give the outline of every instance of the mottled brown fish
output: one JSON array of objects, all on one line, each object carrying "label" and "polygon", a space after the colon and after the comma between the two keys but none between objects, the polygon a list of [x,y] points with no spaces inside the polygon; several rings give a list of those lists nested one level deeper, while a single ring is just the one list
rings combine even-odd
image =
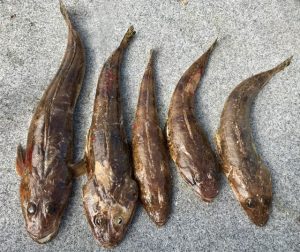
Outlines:
[{"label": "mottled brown fish", "polygon": [[170,210],[170,189],[171,179],[168,164],[168,159],[166,143],[159,125],[159,121],[156,108],[154,86],[153,61],[153,53],[151,50],[151,56],[142,80],[135,119],[133,125],[133,146],[134,168],[134,173],[139,185],[140,193],[140,198],[143,205],[151,219],[159,226],[164,225],[167,220]]},{"label": "mottled brown fish", "polygon": [[168,118],[166,128],[169,148],[172,158],[176,165],[179,172],[187,184],[191,186],[194,191],[205,201],[209,202],[213,200],[218,193],[219,188],[218,177],[218,162],[215,155],[203,130],[197,122],[194,112],[194,102],[196,91],[199,85],[200,80],[204,73],[210,55],[216,43],[216,40],[211,47],[197,60],[193,64],[184,74],[177,85],[172,97],[168,114]]},{"label": "mottled brown fish", "polygon": [[128,30],[119,46],[104,64],[99,78],[94,105],[94,111],[91,126],[88,133],[85,157],[88,181],[83,188],[83,202],[86,215],[94,236],[97,241],[102,245],[107,248],[116,246],[122,240],[134,213],[138,196],[138,190],[136,182],[132,178],[132,173],[131,154],[129,150],[123,126],[122,113],[120,103],[120,93],[119,89],[120,73],[120,67],[124,52],[135,33],[132,25]]},{"label": "mottled brown fish", "polygon": [[271,70],[257,74],[245,80],[234,89],[229,96],[224,106],[221,118],[219,130],[216,135],[217,148],[222,161],[222,169],[227,178],[232,189],[237,199],[252,221],[259,226],[264,226],[268,220],[269,216],[269,211],[272,199],[272,186],[270,173],[257,152],[254,143],[250,123],[250,118],[251,106],[255,98],[259,92],[275,74],[281,71],[291,63],[291,57]]},{"label": "mottled brown fish", "polygon": [[56,75],[51,83],[48,87],[39,103],[31,122],[29,130],[26,149],[24,150],[19,144],[17,153],[16,164],[17,173],[21,176],[20,194],[22,211],[26,222],[26,228],[30,236],[36,241],[43,244],[51,239],[57,234],[63,212],[66,206],[70,195],[72,183],[72,175],[71,171],[73,156],[73,115],[76,102],[81,88],[85,70],[85,62],[84,49],[78,33],[74,29],[64,5],[61,2],[61,12],[69,28],[68,43],[64,57],[60,67]]}]

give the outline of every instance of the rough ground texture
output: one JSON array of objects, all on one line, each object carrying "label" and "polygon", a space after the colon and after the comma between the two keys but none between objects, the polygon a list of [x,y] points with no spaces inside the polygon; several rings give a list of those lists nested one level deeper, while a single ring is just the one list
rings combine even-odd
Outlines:
[{"label": "rough ground texture", "polygon": [[[130,24],[135,26],[137,34],[126,55],[123,66],[121,89],[128,137],[131,137],[131,126],[137,101],[138,89],[148,58],[149,49],[153,48],[158,51],[156,62],[158,99],[161,124],[164,125],[171,95],[180,76],[195,59],[206,50],[216,37],[220,39],[219,44],[213,54],[197,96],[197,111],[199,120],[204,126],[212,142],[219,122],[219,118],[226,98],[234,87],[244,79],[256,73],[269,69],[289,56],[294,55],[293,63],[283,72],[275,76],[259,95],[253,108],[253,134],[259,151],[272,173],[274,196],[272,213],[266,227],[259,228],[251,224],[236,200],[224,177],[220,194],[212,204],[203,203],[183,182],[172,165],[174,187],[173,191],[172,214],[166,226],[159,229],[151,222],[143,209],[139,206],[125,239],[114,251],[300,251],[300,245],[300,49],[300,0],[268,0],[254,1],[230,0],[150,1],[136,0],[116,1],[75,0],[65,2],[85,44],[87,57],[87,72],[75,115],[76,139],[76,159],[83,153],[86,130],[90,124],[95,89],[100,69],[104,61],[116,47]],[[83,213],[81,197],[81,188],[86,178],[77,180],[58,235],[53,241],[45,245],[39,245],[32,241],[26,233],[19,203],[19,179],[15,172],[14,165],[17,143],[26,143],[27,131],[35,106],[57,70],[66,46],[67,29],[59,10],[58,1],[0,0],[0,155],[1,159],[0,194],[0,251],[101,251],[94,241]]]}]

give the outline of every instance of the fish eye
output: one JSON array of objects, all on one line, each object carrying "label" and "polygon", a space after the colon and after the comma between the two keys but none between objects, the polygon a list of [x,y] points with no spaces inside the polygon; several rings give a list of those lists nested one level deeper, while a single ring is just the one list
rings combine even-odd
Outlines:
[{"label": "fish eye", "polygon": [[116,224],[121,225],[123,221],[122,217],[118,217],[117,219],[116,217]]},{"label": "fish eye", "polygon": [[36,205],[33,203],[29,203],[27,209],[28,214],[32,215],[35,214],[36,210]]},{"label": "fish eye", "polygon": [[46,208],[46,213],[52,215],[56,212],[56,208],[54,204],[51,203],[47,205]]},{"label": "fish eye", "polygon": [[99,216],[95,216],[94,219],[94,224],[97,226],[101,226],[103,222],[102,223],[102,218]]},{"label": "fish eye", "polygon": [[255,203],[254,199],[250,198],[248,199],[247,199],[246,203],[248,208],[254,208],[255,207]]}]

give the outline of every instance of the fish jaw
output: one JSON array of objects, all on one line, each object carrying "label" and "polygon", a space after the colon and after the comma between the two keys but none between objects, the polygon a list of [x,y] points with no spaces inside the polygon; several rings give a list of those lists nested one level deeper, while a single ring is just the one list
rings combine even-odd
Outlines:
[{"label": "fish jaw", "polygon": [[57,235],[58,231],[59,224],[56,229],[52,232],[48,234],[44,235],[44,233],[41,237],[41,235],[37,235],[37,236],[33,234],[28,230],[27,231],[29,235],[32,239],[38,243],[42,244],[46,243],[50,241]]},{"label": "fish jaw", "polygon": [[163,206],[158,209],[148,209],[147,212],[149,216],[156,225],[160,227],[164,225],[167,221],[169,214],[169,207],[165,206],[164,208]]},{"label": "fish jaw", "polygon": [[209,176],[208,180],[206,175],[205,178],[202,182],[196,182],[196,186],[197,186],[196,192],[198,193],[202,200],[209,203],[213,201],[216,196],[218,195],[219,191],[219,185],[218,178],[215,176]]}]

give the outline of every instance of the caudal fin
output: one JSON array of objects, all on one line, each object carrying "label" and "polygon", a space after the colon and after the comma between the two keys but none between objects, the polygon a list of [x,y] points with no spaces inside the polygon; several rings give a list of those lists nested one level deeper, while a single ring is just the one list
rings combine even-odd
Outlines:
[{"label": "caudal fin", "polygon": [[289,66],[292,60],[293,56],[290,57],[275,67],[273,69],[269,70],[272,75],[274,75],[279,72],[283,70],[288,66]]},{"label": "caudal fin", "polygon": [[133,26],[131,25],[128,29],[123,38],[120,44],[120,48],[125,49],[128,45],[131,40],[134,36],[136,32],[135,31]]},{"label": "caudal fin", "polygon": [[59,0],[60,5],[60,9],[61,13],[63,16],[69,28],[70,29],[74,28],[72,27],[72,23],[67,10],[62,0]]}]

